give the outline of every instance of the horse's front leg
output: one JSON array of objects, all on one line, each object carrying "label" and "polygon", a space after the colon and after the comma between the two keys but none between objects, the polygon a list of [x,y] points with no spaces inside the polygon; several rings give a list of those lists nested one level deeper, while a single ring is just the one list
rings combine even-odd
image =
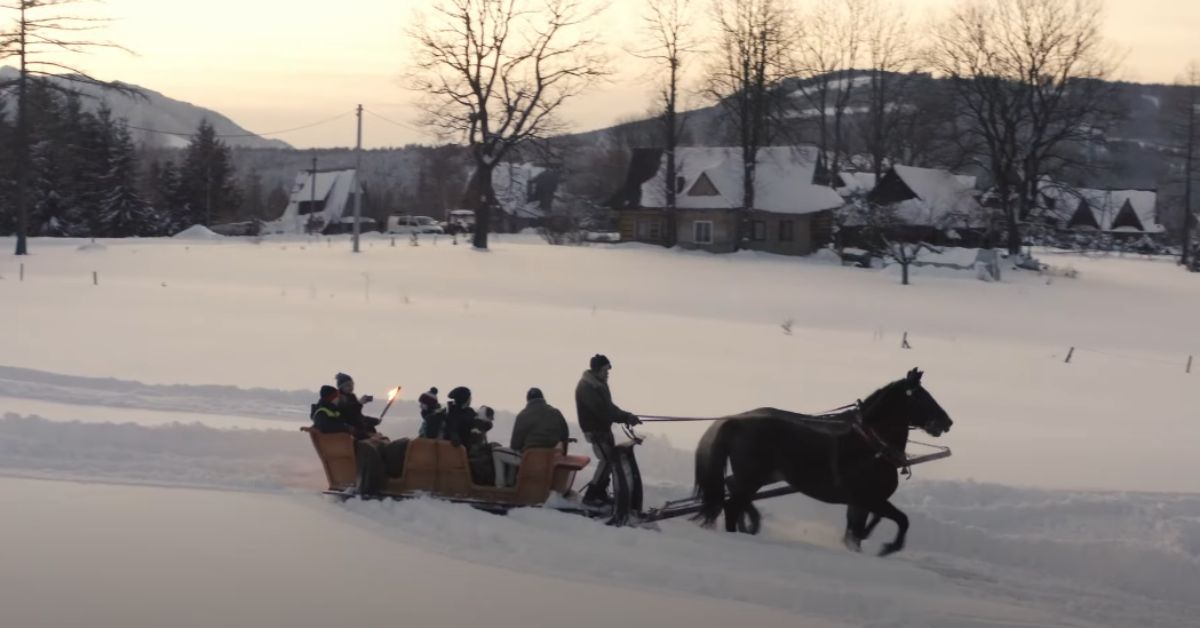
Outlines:
[{"label": "horse's front leg", "polygon": [[898,531],[896,536],[892,542],[884,545],[879,555],[884,556],[897,552],[904,548],[906,536],[909,525],[909,521],[907,516],[889,501],[885,502],[872,510],[878,515],[893,520],[898,525]]}]

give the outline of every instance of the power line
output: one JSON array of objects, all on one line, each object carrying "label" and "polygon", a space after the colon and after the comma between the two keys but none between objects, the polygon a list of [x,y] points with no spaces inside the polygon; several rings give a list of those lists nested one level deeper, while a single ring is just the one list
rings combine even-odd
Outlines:
[{"label": "power line", "polygon": [[381,115],[369,109],[364,109],[365,112],[385,122],[387,122],[396,126],[412,130],[419,130],[419,127],[410,123],[405,123],[396,121]]},{"label": "power line", "polygon": [[[250,132],[237,134],[215,134],[216,138],[234,138],[263,137],[284,134],[307,129],[323,125],[354,115],[354,111],[350,111],[305,125],[271,132],[255,133]],[[125,123],[126,128],[157,134],[184,137],[195,137],[197,132],[176,132],[137,126]]]}]

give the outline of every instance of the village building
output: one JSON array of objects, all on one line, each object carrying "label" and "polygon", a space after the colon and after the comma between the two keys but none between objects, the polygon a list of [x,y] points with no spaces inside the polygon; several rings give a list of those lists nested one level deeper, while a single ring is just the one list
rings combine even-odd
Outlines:
[{"label": "village building", "polygon": [[[527,163],[500,163],[492,170],[492,183],[498,210],[491,215],[489,229],[493,231],[513,233],[529,228],[542,226],[552,212],[558,185],[558,177],[556,171]],[[464,207],[475,207],[478,203],[471,203],[478,195],[474,174],[471,175],[463,202]]]},{"label": "village building", "polygon": [[[295,178],[289,198],[289,202],[280,218],[265,224],[263,230],[268,233],[318,233],[342,231],[345,221],[352,221],[356,196],[364,192],[354,169],[319,171],[301,171]],[[364,218],[370,225],[374,228],[374,221]]]},{"label": "village building", "polygon": [[662,149],[635,149],[623,188],[608,203],[617,213],[621,241],[635,241],[722,253],[743,248],[787,255],[807,255],[826,245],[832,238],[833,211],[844,202],[832,188],[813,184],[819,154],[815,148],[802,146],[760,148],[755,166],[754,207],[743,210],[743,161],[740,147],[683,147],[676,149],[675,210],[667,209],[666,161]]},{"label": "village building", "polygon": [[842,213],[838,238],[838,245],[871,248],[875,243],[867,242],[873,230],[885,225],[892,239],[907,241],[921,241],[936,245],[981,246],[989,225],[988,213],[977,200],[976,176],[956,174],[947,170],[896,165],[886,172],[865,196],[865,202]]},{"label": "village building", "polygon": [[1152,190],[1105,190],[1052,186],[1044,190],[1042,196],[1051,219],[1058,228],[1068,231],[1085,232],[1103,232],[1118,235],[1136,235],[1157,234],[1165,232],[1165,227],[1158,222],[1157,209],[1157,192]]}]

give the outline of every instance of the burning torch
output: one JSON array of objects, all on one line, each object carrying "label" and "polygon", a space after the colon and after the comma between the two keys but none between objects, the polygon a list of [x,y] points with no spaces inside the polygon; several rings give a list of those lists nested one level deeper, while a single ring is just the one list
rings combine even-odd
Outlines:
[{"label": "burning torch", "polygon": [[380,420],[382,420],[388,410],[391,406],[394,401],[398,396],[401,390],[402,386],[398,386],[389,391],[387,398],[387,403],[384,408],[380,415]]}]

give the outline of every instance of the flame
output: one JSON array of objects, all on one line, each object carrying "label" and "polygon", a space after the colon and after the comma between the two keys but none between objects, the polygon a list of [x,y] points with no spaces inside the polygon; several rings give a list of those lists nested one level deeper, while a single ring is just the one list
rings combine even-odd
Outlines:
[{"label": "flame", "polygon": [[388,401],[390,402],[394,400],[399,393],[401,389],[400,387],[393,388],[388,394]]}]

